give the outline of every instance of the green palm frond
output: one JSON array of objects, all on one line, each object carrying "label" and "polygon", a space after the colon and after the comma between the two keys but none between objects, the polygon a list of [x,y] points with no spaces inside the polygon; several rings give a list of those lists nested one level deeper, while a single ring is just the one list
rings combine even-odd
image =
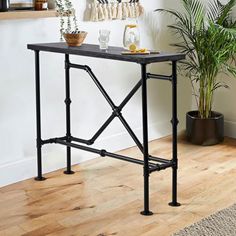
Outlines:
[{"label": "green palm frond", "polygon": [[224,25],[224,23],[227,22],[232,11],[232,9],[236,4],[236,0],[230,0],[227,4],[223,5],[222,3],[219,2],[219,0],[218,1],[219,3],[220,4],[221,4],[221,10],[220,15],[216,22],[217,24],[225,26]]},{"label": "green palm frond", "polygon": [[180,42],[173,44],[181,52],[186,54],[186,60],[180,62],[180,68],[191,80],[191,82],[195,81],[199,86],[199,95],[194,91],[199,109],[200,117],[207,118],[211,113],[214,91],[221,87],[227,87],[226,84],[217,81],[217,75],[220,73],[224,73],[236,77],[236,70],[235,66],[236,62],[236,21],[231,17],[232,9],[236,4],[236,0],[229,0],[227,4],[223,4],[218,0],[213,0],[204,5],[201,0],[177,0],[182,4],[184,11],[180,12],[176,10],[168,9],[158,9],[157,12],[167,13],[175,18],[175,22],[168,26],[172,31]]},{"label": "green palm frond", "polygon": [[217,0],[212,0],[214,1],[209,1],[208,5],[208,9],[207,14],[208,19],[214,22],[216,22],[220,16],[220,11],[221,11],[220,9],[222,8],[222,4]]},{"label": "green palm frond", "polygon": [[202,2],[201,1],[189,0],[183,0],[183,4],[184,8],[185,9],[189,19],[193,22],[192,25],[198,29],[199,29],[204,21],[205,15],[205,8]]},{"label": "green palm frond", "polygon": [[236,0],[231,0],[226,4],[225,5],[223,4],[218,0],[212,0],[214,1],[209,1],[208,6],[208,12],[207,14],[209,19],[214,22],[220,25],[221,25],[227,24],[227,20],[228,21],[232,11],[232,9],[235,5],[236,4]]}]

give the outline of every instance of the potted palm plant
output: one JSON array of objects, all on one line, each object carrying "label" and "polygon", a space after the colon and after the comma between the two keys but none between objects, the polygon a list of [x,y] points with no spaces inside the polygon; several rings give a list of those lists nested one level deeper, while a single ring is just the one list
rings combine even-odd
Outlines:
[{"label": "potted palm plant", "polygon": [[75,10],[70,0],[55,0],[57,13],[59,15],[60,19],[60,29],[61,39],[63,39],[63,36],[69,46],[81,46],[83,42],[87,35],[87,32],[83,31],[79,31],[78,27],[77,20],[75,13]]},{"label": "potted palm plant", "polygon": [[227,84],[222,81],[220,75],[224,74],[236,76],[235,60],[236,46],[236,22],[232,17],[232,9],[236,4],[236,0],[231,0],[224,4],[217,0],[207,1],[206,5],[200,0],[179,0],[183,7],[183,11],[163,9],[157,9],[156,11],[169,14],[175,18],[175,23],[168,26],[175,34],[180,42],[173,44],[181,52],[186,54],[186,60],[182,61],[179,68],[191,81],[193,90],[198,110],[188,112],[186,116],[186,132],[188,140],[195,144],[204,145],[214,145],[224,140],[224,116],[220,113],[213,111],[214,92],[218,89],[222,87],[228,88]]}]

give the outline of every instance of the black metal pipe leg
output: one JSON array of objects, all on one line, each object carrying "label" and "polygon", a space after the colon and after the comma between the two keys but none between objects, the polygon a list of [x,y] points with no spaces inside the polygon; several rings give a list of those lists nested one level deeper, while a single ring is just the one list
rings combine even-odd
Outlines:
[{"label": "black metal pipe leg", "polygon": [[[66,96],[65,100],[66,108],[66,140],[67,142],[71,142],[71,114],[70,107],[71,103],[70,94],[70,73],[69,60],[69,56],[67,53],[65,56],[65,88]],[[66,149],[67,159],[67,167],[65,171],[64,170],[64,174],[70,175],[75,173],[71,170],[71,147],[67,147]]]},{"label": "black metal pipe leg", "polygon": [[172,168],[172,202],[169,203],[170,206],[176,207],[180,206],[180,203],[178,203],[177,198],[177,172],[178,166],[177,147],[177,131],[178,121],[179,123],[177,116],[177,63],[178,62],[174,61],[172,63],[172,122],[171,120],[172,126],[172,150],[173,154],[172,161],[174,164]]},{"label": "black metal pipe leg", "polygon": [[42,181],[46,179],[42,175],[42,148],[41,129],[41,113],[40,94],[40,64],[39,51],[35,51],[35,76],[36,94],[36,126],[37,138],[36,142],[37,146],[37,177],[34,179],[37,181]]},{"label": "black metal pipe leg", "polygon": [[144,64],[141,65],[142,81],[142,106],[143,126],[143,149],[144,167],[143,171],[144,175],[144,210],[140,213],[143,215],[144,215],[148,216],[153,214],[149,209],[149,160],[148,141],[148,126],[147,107],[147,80],[146,65]]}]

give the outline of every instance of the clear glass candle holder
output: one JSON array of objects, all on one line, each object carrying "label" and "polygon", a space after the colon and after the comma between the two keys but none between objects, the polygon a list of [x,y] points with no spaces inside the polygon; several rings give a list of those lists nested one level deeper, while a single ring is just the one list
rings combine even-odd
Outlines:
[{"label": "clear glass candle holder", "polygon": [[108,48],[110,37],[110,32],[109,30],[101,29],[103,30],[99,30],[99,40],[98,38],[99,42],[100,50],[107,50]]}]

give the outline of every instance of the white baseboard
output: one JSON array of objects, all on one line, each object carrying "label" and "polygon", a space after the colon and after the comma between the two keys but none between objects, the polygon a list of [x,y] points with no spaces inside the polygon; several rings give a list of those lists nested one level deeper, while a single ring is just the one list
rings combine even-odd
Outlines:
[{"label": "white baseboard", "polygon": [[236,122],[230,121],[225,121],[225,136],[232,137],[232,138],[236,138]]},{"label": "white baseboard", "polygon": [[[36,157],[32,157],[12,163],[5,164],[0,166],[0,187],[4,186],[34,177],[36,174]],[[46,146],[43,149],[43,173],[46,173],[66,167],[65,166],[65,147],[57,145],[57,149],[55,145],[55,151],[48,152]],[[135,145],[133,141],[130,137],[126,132],[124,132],[108,137],[99,140],[95,146],[99,148],[104,148],[108,151],[114,152],[120,150],[131,147]],[[154,123],[149,126],[149,141],[169,135],[171,132],[171,126],[169,122],[163,122],[159,123]],[[78,150],[73,150],[72,155],[72,164],[78,164],[96,157],[96,155]],[[140,128],[134,129],[137,136],[142,140],[142,129]]]}]

